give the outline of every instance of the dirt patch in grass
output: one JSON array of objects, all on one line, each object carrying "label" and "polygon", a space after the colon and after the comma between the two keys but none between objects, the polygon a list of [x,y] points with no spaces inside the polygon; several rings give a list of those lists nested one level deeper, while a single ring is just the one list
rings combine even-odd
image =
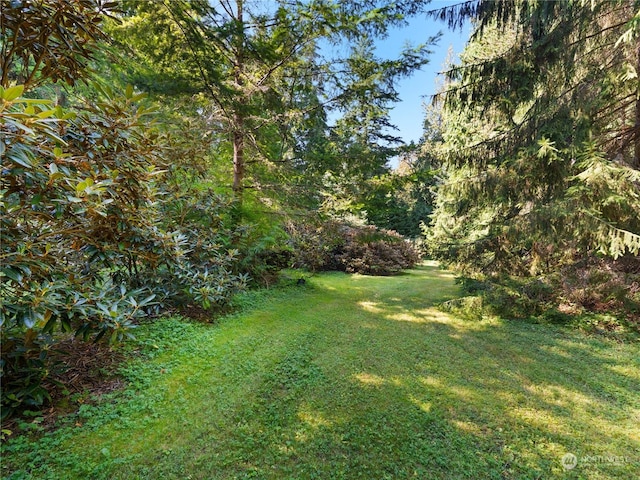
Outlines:
[{"label": "dirt patch in grass", "polygon": [[203,323],[213,323],[216,316],[216,313],[211,310],[203,308],[202,306],[191,304],[184,304],[170,312],[171,313]]},{"label": "dirt patch in grass", "polygon": [[39,411],[24,410],[3,423],[2,428],[12,431],[20,430],[19,425],[26,420],[36,421],[45,430],[52,429],[58,418],[62,415],[74,412],[83,404],[95,402],[103,395],[124,388],[125,382],[118,374],[118,368],[126,359],[124,355],[116,349],[104,343],[83,342],[71,337],[63,339],[51,347],[47,358],[50,374],[43,382],[43,386],[48,392],[51,398],[50,402]]},{"label": "dirt patch in grass", "polygon": [[[88,393],[94,395],[102,395],[120,388],[123,384],[117,375],[117,369],[125,359],[124,355],[116,349],[102,343],[91,343],[79,341],[72,338],[61,341],[50,354],[50,359],[53,365],[59,365],[48,386],[52,395],[52,399],[59,399],[66,395],[65,389],[69,394],[80,393]],[[60,388],[60,384],[64,386],[64,389]]]}]

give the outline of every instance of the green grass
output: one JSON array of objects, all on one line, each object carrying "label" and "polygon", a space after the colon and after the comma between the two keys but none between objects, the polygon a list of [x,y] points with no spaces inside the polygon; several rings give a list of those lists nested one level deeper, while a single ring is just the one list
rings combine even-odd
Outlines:
[{"label": "green grass", "polygon": [[[10,479],[220,479],[243,478],[276,479],[429,479],[640,478],[640,363],[638,343],[619,343],[556,327],[496,319],[468,322],[437,310],[433,305],[459,295],[451,275],[429,264],[396,277],[372,277],[325,274],[308,279],[307,286],[245,296],[246,312],[225,318],[217,325],[202,325],[171,318],[140,328],[139,345],[149,353],[125,369],[132,386],[101,405],[84,407],[66,427],[30,440],[26,437],[10,440],[3,451],[2,473]],[[578,466],[567,471],[560,462],[566,452],[578,456]]]}]

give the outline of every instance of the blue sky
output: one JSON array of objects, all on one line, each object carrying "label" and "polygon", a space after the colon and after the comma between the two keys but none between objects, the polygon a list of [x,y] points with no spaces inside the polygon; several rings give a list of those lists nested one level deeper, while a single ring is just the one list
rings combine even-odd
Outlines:
[{"label": "blue sky", "polygon": [[[402,80],[398,86],[401,99],[391,113],[391,122],[399,128],[398,135],[408,143],[412,141],[417,142],[422,134],[422,123],[424,116],[423,103],[431,101],[428,97],[436,92],[436,79],[438,72],[442,71],[448,50],[451,46],[455,54],[459,54],[463,49],[469,34],[469,25],[462,31],[451,31],[445,23],[434,20],[425,16],[420,16],[411,20],[408,26],[394,29],[387,39],[380,40],[376,43],[377,53],[380,57],[392,58],[397,56],[407,41],[414,45],[426,42],[428,38],[442,31],[442,36],[436,45],[432,46],[433,53],[430,57],[430,62],[419,71],[409,78]],[[429,5],[429,9],[435,9],[445,6],[460,3],[460,0],[435,0]]]}]

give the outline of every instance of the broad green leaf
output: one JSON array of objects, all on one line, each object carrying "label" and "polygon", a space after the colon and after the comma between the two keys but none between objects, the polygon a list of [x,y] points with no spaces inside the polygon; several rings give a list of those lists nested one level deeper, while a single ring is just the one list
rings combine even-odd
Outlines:
[{"label": "broad green leaf", "polygon": [[139,303],[140,306],[144,306],[147,305],[152,302],[152,300],[157,296],[155,294],[148,296],[148,297],[141,301]]},{"label": "broad green leaf", "polygon": [[22,151],[12,151],[10,156],[9,154],[9,159],[15,163],[27,168],[32,169],[33,165],[27,155]]},{"label": "broad green leaf", "polygon": [[61,331],[66,332],[71,332],[72,330],[71,324],[68,318],[61,318],[60,322],[61,324]]},{"label": "broad green leaf", "polygon": [[48,105],[53,103],[53,101],[52,100],[42,99],[36,99],[20,98],[19,101],[21,103],[29,104]]},{"label": "broad green leaf", "polygon": [[16,86],[5,89],[1,92],[2,99],[6,101],[12,101],[16,99],[21,96],[24,90],[24,85],[16,85]]},{"label": "broad green leaf", "polygon": [[0,276],[5,276],[10,278],[18,283],[21,283],[23,278],[22,274],[17,271],[14,269],[9,267],[5,267],[0,269]]},{"label": "broad green leaf", "polygon": [[48,333],[50,333],[54,331],[55,325],[57,321],[57,317],[53,315],[50,315],[50,317],[47,322],[44,326],[43,328],[43,332]]},{"label": "broad green leaf", "polygon": [[83,192],[85,191],[94,184],[94,181],[90,178],[86,178],[86,179],[80,182],[76,185],[76,191],[78,194]]},{"label": "broad green leaf", "polygon": [[44,119],[53,116],[55,113],[55,109],[48,109],[50,110],[45,110],[37,114],[37,117],[41,119]]},{"label": "broad green leaf", "polygon": [[29,135],[33,135],[34,133],[33,129],[32,129],[24,124],[25,123],[17,122],[18,121],[14,122],[14,125],[19,128],[25,132]]},{"label": "broad green leaf", "polygon": [[60,178],[64,178],[64,174],[60,172],[56,172],[52,174],[50,174],[49,178],[49,182],[52,182]]}]

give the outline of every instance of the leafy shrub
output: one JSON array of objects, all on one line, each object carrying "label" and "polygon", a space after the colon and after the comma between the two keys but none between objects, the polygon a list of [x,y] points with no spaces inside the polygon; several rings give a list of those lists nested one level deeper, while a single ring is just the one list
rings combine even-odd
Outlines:
[{"label": "leafy shrub", "polygon": [[[48,357],[56,342],[54,331],[56,320],[61,324],[61,331],[66,332],[74,330],[76,334],[85,338],[92,334],[97,341],[109,332],[109,340],[113,342],[121,340],[125,336],[131,337],[131,330],[139,319],[146,316],[146,308],[152,301],[155,295],[148,295],[148,289],[128,290],[122,285],[116,287],[108,278],[101,282],[90,284],[81,292],[77,286],[75,291],[64,293],[60,291],[49,294],[46,303],[42,305],[46,312],[42,321],[29,328],[17,322],[7,322],[2,325],[2,342],[3,348],[1,364],[3,389],[2,394],[2,419],[8,418],[16,409],[27,407],[37,408],[50,398],[49,393],[43,385],[44,380],[51,380],[52,365]],[[57,285],[46,285],[50,288],[70,287],[69,282],[59,280]],[[51,313],[53,309],[62,309],[67,308],[59,317]],[[14,298],[7,298],[11,302],[7,307],[17,309]],[[25,290],[27,297],[34,292],[29,289],[30,284]],[[27,301],[22,306],[30,305]]]},{"label": "leafy shrub", "polygon": [[163,230],[163,243],[160,250],[161,254],[159,265],[146,265],[145,277],[153,279],[155,291],[161,294],[164,302],[173,306],[187,301],[195,303],[206,309],[225,305],[236,292],[245,288],[249,279],[246,273],[235,273],[241,252],[229,246],[234,233],[224,226],[224,212],[228,210],[230,202],[210,191],[185,190],[178,195],[174,191],[172,197],[160,206],[161,217],[157,223]]},{"label": "leafy shrub", "polygon": [[277,282],[279,272],[291,265],[292,257],[291,247],[288,245],[286,232],[277,224],[266,227],[257,223],[246,223],[237,228],[234,237],[234,245],[239,251],[239,260],[236,265],[237,271],[242,272],[257,285],[264,286],[271,286]]},{"label": "leafy shrub", "polygon": [[[2,129],[2,186],[1,190],[3,243],[0,291],[3,300],[0,315],[2,342],[2,372],[4,377],[3,401],[13,395],[10,405],[40,403],[44,397],[34,381],[42,376],[48,336],[58,328],[87,338],[91,335],[98,339],[108,334],[114,341],[121,339],[155,296],[146,288],[132,289],[117,279],[117,271],[134,271],[137,256],[147,255],[152,240],[148,234],[150,223],[147,210],[153,201],[157,171],[153,164],[156,156],[148,147],[148,137],[143,128],[145,108],[133,106],[135,99],[131,89],[123,99],[112,94],[106,102],[80,111],[68,112],[59,107],[52,108],[50,101],[22,98],[23,86],[0,88]],[[18,393],[11,390],[19,371],[20,384],[31,385]],[[25,370],[33,369],[33,375],[24,375]],[[10,413],[12,408],[4,408],[3,415]]]},{"label": "leafy shrub", "polygon": [[[124,93],[94,83],[90,94],[97,101],[65,110],[50,100],[33,98],[38,90],[60,80],[72,86],[85,76],[85,69],[105,38],[100,22],[118,6],[117,2],[46,0],[42,2],[3,2],[3,18],[0,28],[4,44],[0,82],[0,225],[2,230],[0,280],[0,328],[3,419],[18,408],[39,406],[49,397],[41,382],[49,375],[47,355],[58,331],[75,333],[78,338],[118,341],[127,336],[140,318],[155,311],[163,303],[174,303],[186,298],[207,308],[226,303],[233,292],[245,286],[248,277],[234,272],[239,252],[227,247],[230,235],[216,219],[225,204],[218,197],[202,195],[176,199],[171,184],[162,178],[176,173],[165,159],[173,155],[193,159],[188,142],[172,140],[170,132],[158,130],[150,116],[153,109],[140,102],[144,98],[129,86]],[[12,85],[16,78],[24,80],[25,85]]]},{"label": "leafy shrub", "polygon": [[220,232],[221,225],[211,220],[224,204],[215,197],[192,197],[179,216],[171,213],[172,204],[164,199],[161,172],[163,146],[158,140],[152,123],[145,118],[150,112],[137,102],[142,98],[129,88],[123,96],[107,88],[98,88],[102,102],[71,111],[51,106],[51,101],[22,98],[23,87],[0,88],[2,179],[0,192],[2,232],[0,280],[0,331],[2,343],[3,415],[8,415],[21,405],[40,405],[46,398],[39,384],[47,373],[46,356],[51,334],[58,330],[97,340],[104,337],[116,342],[125,337],[138,319],[164,303],[175,303],[185,296],[207,308],[226,303],[231,295],[246,284],[246,276],[231,273],[239,252],[224,247]]},{"label": "leafy shrub", "polygon": [[559,293],[559,302],[579,311],[585,311],[603,314],[608,313],[617,315],[625,325],[636,331],[640,332],[640,258],[629,255],[616,260],[606,259],[595,259],[583,260],[567,266],[563,269],[556,282]]},{"label": "leafy shrub", "polygon": [[484,315],[495,315],[507,318],[527,318],[539,316],[551,308],[555,299],[554,289],[545,278],[524,278],[501,276],[503,277],[462,277],[457,280],[462,286],[463,291],[479,299],[481,303],[476,303],[475,307],[480,306]]},{"label": "leafy shrub", "polygon": [[599,333],[625,330],[640,332],[640,260],[632,257],[623,257],[617,260],[603,259],[581,260],[566,266],[560,272],[542,277],[492,276],[463,277],[458,280],[465,292],[482,299],[482,309],[485,314],[499,315],[506,318],[534,318],[547,323],[558,323],[575,325],[582,329]]},{"label": "leafy shrub", "polygon": [[339,222],[327,221],[322,223],[302,223],[298,224],[290,223],[285,227],[290,236],[289,242],[293,253],[293,267],[298,268],[306,268],[313,271],[342,270],[337,256],[345,242]]},{"label": "leafy shrub", "polygon": [[317,225],[308,224],[287,226],[291,236],[292,248],[294,252],[294,266],[308,268],[313,271],[326,270],[336,270],[371,275],[389,275],[414,266],[421,259],[414,246],[396,232],[380,229],[374,226],[356,226],[330,221]]},{"label": "leafy shrub", "polygon": [[[1,359],[3,419],[20,406],[38,406],[48,397],[40,382],[47,376],[47,354],[55,330],[73,331],[84,337],[120,339],[154,299],[147,289],[131,289],[109,273],[124,268],[135,268],[131,258],[121,253],[137,234],[142,240],[138,246],[149,242],[144,232],[148,224],[146,209],[153,203],[156,173],[152,131],[147,132],[146,108],[134,104],[141,98],[128,89],[125,96],[110,95],[104,90],[101,103],[67,112],[49,100],[32,98],[37,87],[61,81],[73,86],[81,77],[104,37],[99,21],[118,4],[108,2],[47,0],[42,2],[3,2],[3,20],[0,26],[3,43],[2,74],[0,80],[0,195],[2,239],[0,250],[2,265],[0,272],[0,338],[3,346]],[[11,85],[20,78],[24,85]]]},{"label": "leafy shrub", "polygon": [[447,301],[437,305],[440,310],[470,321],[477,321],[482,320],[487,313],[487,310],[483,304],[483,298],[480,296],[466,296]]},{"label": "leafy shrub", "polygon": [[410,243],[397,233],[389,230],[381,230],[373,226],[366,226],[362,227],[344,227],[343,232],[344,244],[341,251],[336,257],[346,272],[373,275],[389,275],[412,267],[420,260],[420,256]]}]

